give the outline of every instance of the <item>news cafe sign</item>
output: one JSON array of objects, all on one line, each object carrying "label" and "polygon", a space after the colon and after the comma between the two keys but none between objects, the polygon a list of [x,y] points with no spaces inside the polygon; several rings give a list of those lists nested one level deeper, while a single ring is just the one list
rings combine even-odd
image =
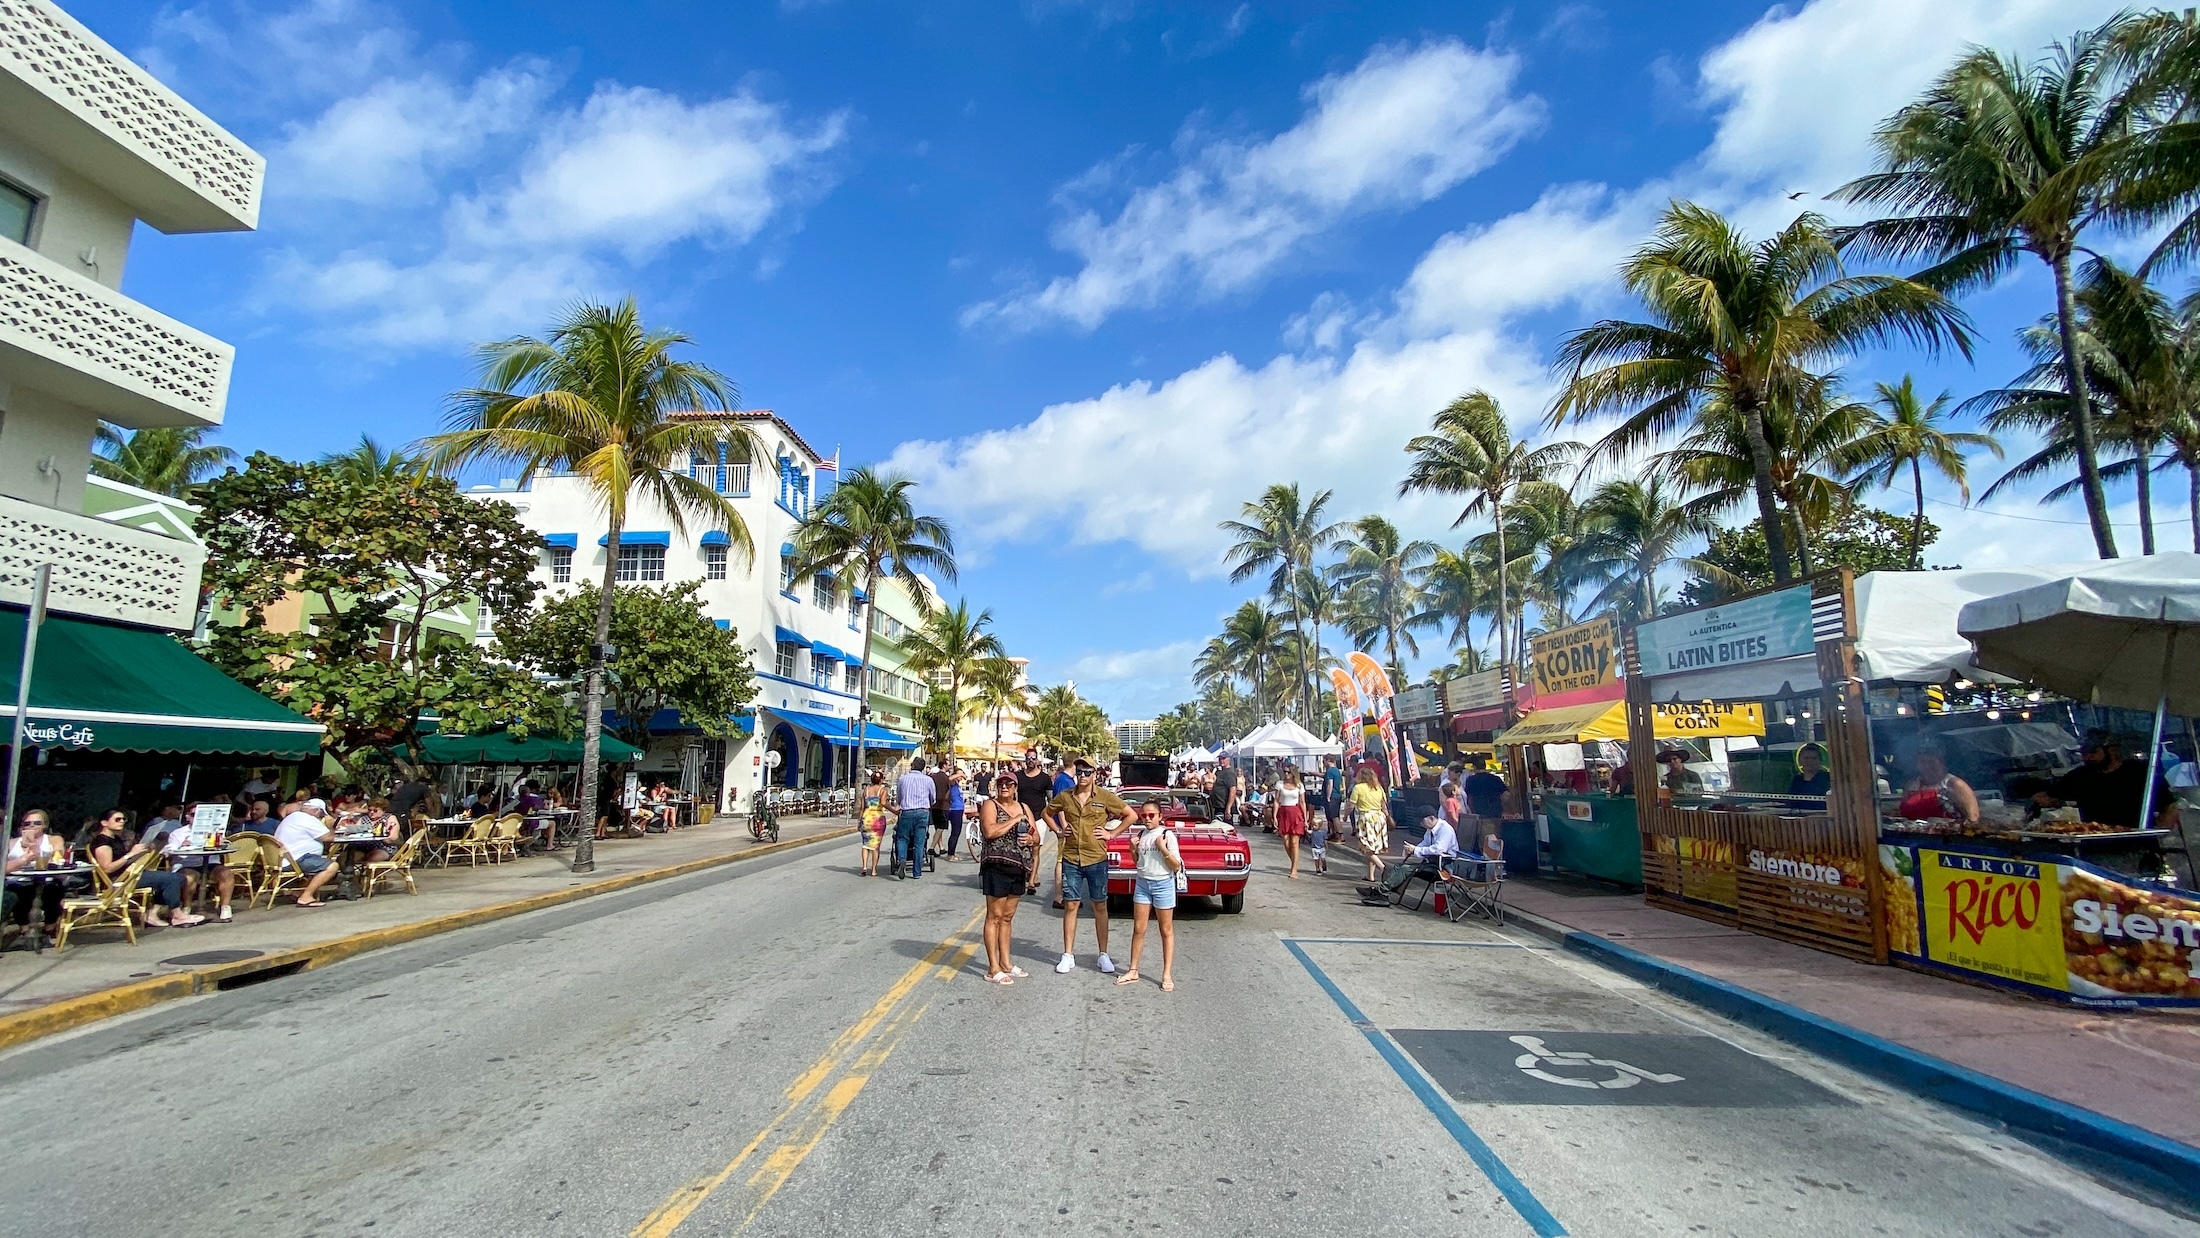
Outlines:
[{"label": "news cafe sign", "polygon": [[26,743],[34,747],[87,749],[95,740],[95,730],[90,724],[76,722],[30,719],[25,722],[24,731]]},{"label": "news cafe sign", "polygon": [[1810,586],[1804,585],[1643,624],[1636,629],[1638,655],[1646,675],[1656,676],[1733,666],[1811,653],[1813,649]]},{"label": "news cafe sign", "polygon": [[1606,685],[1619,678],[1615,655],[1616,625],[1609,616],[1530,638],[1531,671],[1538,697]]}]

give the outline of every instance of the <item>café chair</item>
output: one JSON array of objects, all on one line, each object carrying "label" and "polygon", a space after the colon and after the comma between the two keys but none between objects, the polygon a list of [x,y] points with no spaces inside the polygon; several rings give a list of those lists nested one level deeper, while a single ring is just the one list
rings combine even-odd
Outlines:
[{"label": "caf\u00e9 chair", "polygon": [[492,861],[517,858],[520,833],[524,821],[519,813],[508,813],[497,820],[492,828],[489,839]]},{"label": "caf\u00e9 chair", "polygon": [[495,847],[490,836],[497,820],[488,814],[476,819],[465,836],[451,840],[445,844],[442,857],[443,866],[448,867],[455,855],[463,854],[467,856],[470,867],[478,866],[479,856],[490,856],[493,860]]},{"label": "caf\u00e9 chair", "polygon": [[263,855],[260,846],[251,832],[241,832],[230,836],[224,862],[233,874],[235,885],[242,887],[247,896],[246,903],[248,910],[256,900],[259,884],[266,878],[262,875]]},{"label": "caf\u00e9 chair", "polygon": [[131,945],[136,945],[135,924],[132,917],[138,880],[157,857],[157,853],[147,852],[130,861],[117,876],[111,877],[93,866],[95,894],[63,899],[55,943],[56,950],[65,949],[72,931],[85,928],[122,927]]},{"label": "caf\u00e9 chair", "polygon": [[402,880],[410,894],[418,895],[411,871],[417,866],[429,831],[424,825],[414,831],[399,847],[391,859],[384,861],[371,861],[363,865],[365,876],[363,897],[371,899],[383,882],[393,877]]},{"label": "caf\u00e9 chair", "polygon": [[309,879],[291,860],[286,849],[271,837],[263,835],[248,835],[259,849],[262,877],[256,897],[263,895],[270,910],[282,894],[295,890],[301,890]]}]

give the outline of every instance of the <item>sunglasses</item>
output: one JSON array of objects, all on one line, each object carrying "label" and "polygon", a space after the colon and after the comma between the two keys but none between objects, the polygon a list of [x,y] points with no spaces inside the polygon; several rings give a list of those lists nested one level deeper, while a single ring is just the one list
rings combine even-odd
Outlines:
[{"label": "sunglasses", "polygon": [[1140,813],[1141,819],[1148,820],[1159,820],[1161,815],[1157,812],[1149,812]]}]

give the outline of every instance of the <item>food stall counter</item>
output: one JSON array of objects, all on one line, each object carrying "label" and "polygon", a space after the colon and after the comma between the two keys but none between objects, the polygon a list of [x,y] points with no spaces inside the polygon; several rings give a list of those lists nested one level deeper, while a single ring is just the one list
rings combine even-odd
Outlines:
[{"label": "food stall counter", "polygon": [[1642,855],[1635,797],[1546,792],[1542,799],[1553,867],[1634,886],[1642,885]]}]

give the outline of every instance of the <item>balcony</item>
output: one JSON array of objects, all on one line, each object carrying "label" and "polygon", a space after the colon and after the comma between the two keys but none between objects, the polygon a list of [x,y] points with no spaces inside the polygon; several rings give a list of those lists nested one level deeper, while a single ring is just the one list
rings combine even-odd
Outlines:
[{"label": "balcony", "polygon": [[256,226],[265,160],[47,0],[0,0],[0,114],[7,128],[62,164],[106,188],[149,224],[167,233],[251,230]]},{"label": "balcony", "polygon": [[[156,312],[19,244],[0,238],[0,379],[44,391],[125,427],[216,425],[222,420],[234,350],[226,344]],[[0,0],[2,16],[15,0]]]},{"label": "balcony", "polygon": [[747,497],[750,492],[751,465],[746,463],[719,465],[704,463],[695,463],[690,466],[689,476],[709,486],[718,493],[730,497]]},{"label": "balcony", "polygon": [[31,602],[36,566],[47,562],[56,565],[47,603],[53,611],[184,631],[193,625],[205,552],[199,544],[0,495],[0,602],[26,606]]}]

